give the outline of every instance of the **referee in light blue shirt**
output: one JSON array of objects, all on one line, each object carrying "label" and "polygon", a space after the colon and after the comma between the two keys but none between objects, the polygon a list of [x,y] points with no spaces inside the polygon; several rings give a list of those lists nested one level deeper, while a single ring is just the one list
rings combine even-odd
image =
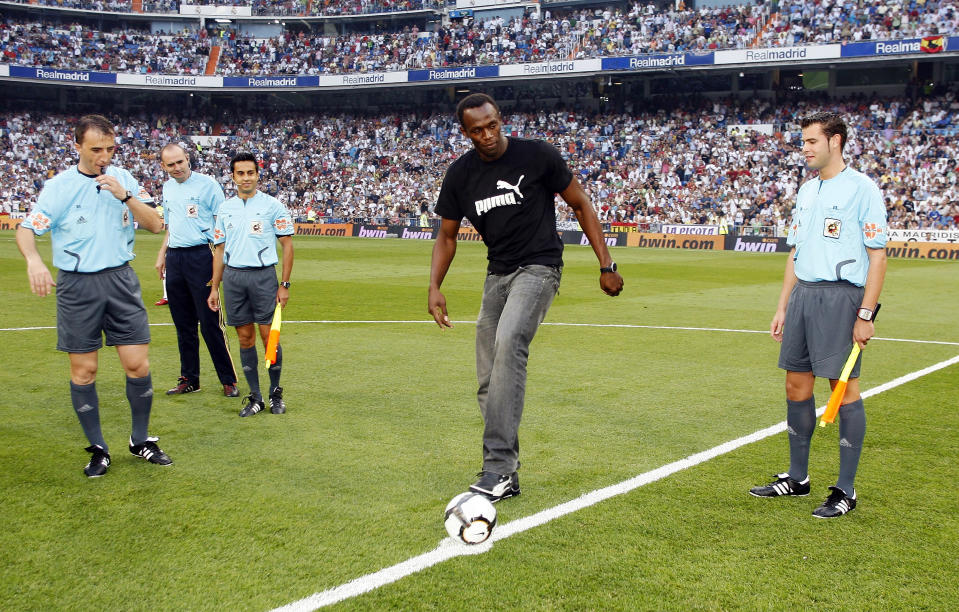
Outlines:
[{"label": "referee in light blue shirt", "polygon": [[[224,286],[224,301],[227,323],[236,328],[241,349],[241,362],[250,390],[240,413],[241,417],[253,416],[265,408],[265,404],[260,391],[256,342],[256,327],[266,348],[276,304],[284,308],[288,302],[293,259],[293,220],[287,208],[275,198],[258,191],[259,169],[256,158],[250,153],[238,153],[231,161],[232,177],[237,187],[237,195],[223,203],[217,216],[214,233],[215,250],[213,272],[208,301],[211,310],[218,311],[220,307],[218,288],[222,279]],[[270,408],[272,413],[281,414],[286,411],[280,379],[283,349],[278,345],[275,363],[268,368],[270,380]],[[276,248],[277,239],[282,247],[281,282],[277,282],[275,267],[279,261]]]},{"label": "referee in light blue shirt", "polygon": [[[887,240],[886,209],[881,190],[869,177],[847,166],[842,155],[848,129],[839,114],[818,113],[802,120],[803,153],[810,167],[819,171],[819,176],[806,182],[799,190],[788,241],[791,248],[777,309],[769,327],[772,337],[781,343],[779,367],[786,370],[787,420],[790,450],[790,468],[767,486],[754,487],[749,493],[759,497],[804,496],[811,492],[808,471],[810,441],[816,425],[816,404],[813,394],[815,377],[828,378],[834,388],[854,342],[864,348],[875,332],[873,321],[884,281],[886,266],[885,244]],[[861,356],[853,368],[839,411],[839,476],[826,501],[812,513],[816,518],[836,518],[854,509],[858,503],[854,484],[866,428],[866,419],[858,381]]]},{"label": "referee in light blue shirt", "polygon": [[164,183],[162,200],[168,224],[168,230],[156,262],[156,268],[161,278],[165,276],[168,301],[177,336],[180,359],[180,375],[176,385],[167,391],[168,395],[191,393],[200,389],[200,371],[198,323],[225,396],[238,397],[236,372],[227,347],[225,331],[218,313],[210,310],[206,305],[213,268],[212,242],[215,217],[225,197],[221,186],[212,178],[192,171],[188,152],[178,144],[168,144],[160,152],[161,165],[171,178]]},{"label": "referee in light blue shirt", "polygon": [[[128,171],[109,165],[116,150],[114,126],[100,114],[81,117],[74,130],[75,148],[79,155],[79,163],[46,182],[28,218],[19,226],[16,236],[17,245],[26,260],[31,290],[44,297],[56,286],[57,349],[69,353],[71,401],[89,444],[90,461],[83,470],[88,477],[104,476],[112,461],[101,430],[98,396],[95,383],[98,366],[98,352],[106,336],[106,345],[115,346],[126,377],[126,394],[131,408],[132,424],[129,452],[154,464],[169,465],[173,461],[156,445],[157,439],[148,435],[153,392],[148,357],[150,334],[139,282],[128,262],[134,258],[135,224],[156,234],[162,230],[162,220],[156,212],[133,195],[140,192],[138,183]],[[59,270],[56,284],[38,252],[35,236],[51,232],[54,264]]]}]

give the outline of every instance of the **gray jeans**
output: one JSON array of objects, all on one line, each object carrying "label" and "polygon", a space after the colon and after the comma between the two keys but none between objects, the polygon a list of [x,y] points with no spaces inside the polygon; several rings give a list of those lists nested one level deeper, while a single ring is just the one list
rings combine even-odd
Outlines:
[{"label": "gray jeans", "polygon": [[479,405],[485,424],[483,439],[483,470],[508,475],[519,468],[518,430],[523,411],[529,347],[539,325],[543,320],[559,288],[562,268],[540,265],[522,266],[510,275],[487,274],[482,303],[477,323],[476,340],[476,365],[479,387],[477,393]]}]

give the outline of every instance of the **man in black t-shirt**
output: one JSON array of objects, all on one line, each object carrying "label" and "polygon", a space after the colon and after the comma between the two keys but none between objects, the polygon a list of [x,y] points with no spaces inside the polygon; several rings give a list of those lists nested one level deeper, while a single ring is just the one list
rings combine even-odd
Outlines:
[{"label": "man in black t-shirt", "polygon": [[518,429],[523,409],[529,346],[558,289],[561,277],[563,245],[556,231],[554,195],[558,192],[575,214],[600,263],[600,287],[611,297],[620,294],[624,283],[606,247],[599,221],[588,197],[555,147],[541,141],[505,137],[501,132],[502,119],[496,101],[484,94],[472,94],[462,100],[456,109],[462,130],[475,147],[455,161],[448,169],[434,211],[443,218],[432,253],[428,308],[440,328],[451,327],[445,298],[440,289],[456,251],[457,233],[464,216],[482,236],[488,250],[488,269],[476,333],[476,366],[479,385],[477,396],[485,425],[483,437],[483,465],[479,480],[469,488],[495,502],[519,494]]}]

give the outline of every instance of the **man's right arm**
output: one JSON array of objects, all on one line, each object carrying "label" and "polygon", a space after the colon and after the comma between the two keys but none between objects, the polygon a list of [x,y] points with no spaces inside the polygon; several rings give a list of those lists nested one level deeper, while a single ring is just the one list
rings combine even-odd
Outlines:
[{"label": "man's right arm", "polygon": [[431,256],[430,278],[428,302],[428,310],[440,328],[453,327],[449,320],[445,298],[440,289],[456,252],[457,236],[461,221],[442,218]]},{"label": "man's right arm", "polygon": [[165,259],[168,247],[169,235],[169,230],[167,230],[165,234],[164,239],[160,248],[156,262],[155,267],[158,272],[160,278],[163,279],[165,275]]},{"label": "man's right arm", "polygon": [[788,302],[791,293],[798,280],[794,267],[795,247],[793,247],[789,253],[785,269],[782,289],[779,298],[776,311],[770,325],[770,334],[777,342],[782,342],[783,336],[783,330]]},{"label": "man's right arm", "polygon": [[50,294],[55,283],[49,270],[43,262],[36,245],[34,230],[21,226],[16,229],[16,243],[27,264],[27,272],[32,293],[42,297]]},{"label": "man's right arm", "polygon": [[225,243],[221,243],[215,246],[213,257],[213,264],[212,277],[210,283],[211,289],[207,301],[208,307],[214,311],[218,311],[220,307],[219,293],[218,289],[222,278],[224,263],[223,258]]}]

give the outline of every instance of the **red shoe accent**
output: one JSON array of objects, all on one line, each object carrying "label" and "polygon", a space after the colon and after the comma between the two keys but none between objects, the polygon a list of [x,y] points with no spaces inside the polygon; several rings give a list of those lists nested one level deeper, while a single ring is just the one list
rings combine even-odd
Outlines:
[{"label": "red shoe accent", "polygon": [[167,305],[169,301],[165,298],[161,298],[161,299],[156,302],[155,301],[155,306],[160,306]]}]

